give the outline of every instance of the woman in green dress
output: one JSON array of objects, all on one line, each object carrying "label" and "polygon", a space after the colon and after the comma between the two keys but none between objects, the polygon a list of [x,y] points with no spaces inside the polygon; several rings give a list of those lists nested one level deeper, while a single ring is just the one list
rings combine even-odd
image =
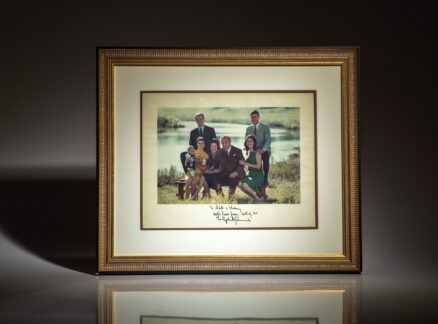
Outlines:
[{"label": "woman in green dress", "polygon": [[263,185],[264,179],[264,174],[262,170],[262,161],[261,154],[255,149],[257,142],[255,136],[251,134],[246,137],[244,144],[247,156],[245,161],[239,161],[240,164],[248,167],[248,173],[239,183],[239,188],[248,195],[253,198],[253,203],[258,203],[262,202],[262,199],[258,197],[256,193],[261,189],[259,188]]}]

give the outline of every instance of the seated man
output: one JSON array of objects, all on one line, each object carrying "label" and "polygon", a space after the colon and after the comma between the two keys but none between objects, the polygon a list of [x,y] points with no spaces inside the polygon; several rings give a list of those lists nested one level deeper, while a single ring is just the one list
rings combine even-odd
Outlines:
[{"label": "seated man", "polygon": [[231,139],[227,136],[223,136],[221,139],[222,148],[219,152],[218,158],[221,171],[222,171],[221,175],[215,179],[215,186],[220,193],[221,189],[221,185],[229,185],[229,198],[231,198],[234,194],[237,186],[241,178],[243,178],[245,175],[244,167],[238,161],[244,160],[243,155],[241,150],[231,145]]}]

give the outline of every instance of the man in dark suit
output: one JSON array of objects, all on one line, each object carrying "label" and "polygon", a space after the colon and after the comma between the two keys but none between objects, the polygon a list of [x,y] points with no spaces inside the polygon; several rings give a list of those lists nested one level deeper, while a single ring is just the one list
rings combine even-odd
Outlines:
[{"label": "man in dark suit", "polygon": [[231,198],[234,194],[237,186],[241,178],[245,176],[244,166],[239,163],[240,160],[244,160],[242,150],[235,147],[231,145],[231,139],[227,136],[223,136],[221,139],[221,143],[222,147],[219,153],[218,160],[219,158],[219,166],[221,170],[221,176],[217,177],[215,181],[215,187],[221,192],[220,185],[229,185],[229,198]]},{"label": "man in dark suit", "polygon": [[196,122],[198,127],[192,130],[190,134],[189,145],[193,145],[196,150],[197,148],[197,138],[199,137],[203,137],[205,142],[205,150],[209,155],[210,151],[210,144],[213,138],[217,138],[216,137],[215,129],[204,124],[205,119],[203,113],[199,113],[195,115],[195,120]]},{"label": "man in dark suit", "polygon": [[[195,116],[195,120],[198,126],[198,127],[193,129],[190,133],[189,144],[190,145],[197,149],[197,141],[198,137],[203,137],[205,143],[205,147],[204,151],[210,155],[210,146],[212,139],[216,138],[215,129],[204,124],[205,119],[203,113],[197,113]],[[187,172],[187,169],[184,163],[186,151],[180,154],[180,158],[184,171]]]}]

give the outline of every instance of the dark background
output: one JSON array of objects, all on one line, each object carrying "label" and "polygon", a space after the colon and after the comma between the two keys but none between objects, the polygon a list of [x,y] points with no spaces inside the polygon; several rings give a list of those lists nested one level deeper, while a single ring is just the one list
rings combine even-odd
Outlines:
[{"label": "dark background", "polygon": [[[436,178],[436,137],[433,131],[437,123],[436,92],[436,60],[432,47],[437,38],[433,32],[434,11],[421,1],[405,5],[400,2],[262,1],[1,1],[0,8],[1,73],[0,77],[0,237],[13,241],[15,245],[56,263],[88,273],[94,273],[96,260],[97,212],[96,153],[96,47],[188,47],[207,48],[247,47],[360,46],[360,147],[363,278],[378,276],[398,276],[406,279],[431,278],[438,272],[436,228],[438,224]],[[383,301],[390,293],[383,290],[379,294]],[[7,247],[0,252],[8,254]],[[7,288],[7,279],[1,284]]]}]

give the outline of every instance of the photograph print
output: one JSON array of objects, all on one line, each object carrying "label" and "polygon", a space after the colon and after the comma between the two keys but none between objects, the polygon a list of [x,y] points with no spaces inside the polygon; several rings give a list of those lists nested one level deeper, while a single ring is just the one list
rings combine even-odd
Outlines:
[{"label": "photograph print", "polygon": [[158,163],[157,178],[158,204],[164,204],[237,203],[235,204],[262,203],[300,203],[300,136],[299,107],[207,107],[199,111],[195,108],[181,108],[163,107],[158,109],[157,130],[158,144],[157,151]]}]

